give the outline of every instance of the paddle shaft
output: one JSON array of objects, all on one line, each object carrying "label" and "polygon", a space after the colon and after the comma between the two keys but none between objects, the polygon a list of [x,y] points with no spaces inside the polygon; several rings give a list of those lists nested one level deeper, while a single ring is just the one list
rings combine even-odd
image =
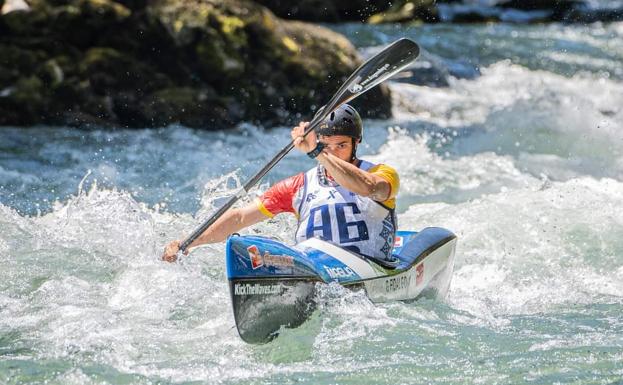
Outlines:
[{"label": "paddle shaft", "polygon": [[[195,240],[206,230],[213,224],[228,210],[243,196],[247,193],[284,157],[294,148],[294,142],[290,141],[275,157],[250,179],[246,182],[241,190],[233,196],[222,206],[207,220],[193,231],[180,245],[180,249],[183,253],[190,245]],[[318,120],[314,125],[310,124],[303,134],[304,137],[320,123]]]}]

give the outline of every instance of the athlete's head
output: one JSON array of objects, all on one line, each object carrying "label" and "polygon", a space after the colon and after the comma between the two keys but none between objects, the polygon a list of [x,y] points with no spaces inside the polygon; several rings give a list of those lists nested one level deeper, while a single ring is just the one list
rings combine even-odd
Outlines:
[{"label": "athlete's head", "polygon": [[362,119],[354,108],[347,104],[343,104],[325,118],[323,122],[316,129],[319,140],[325,144],[328,151],[342,159],[351,162],[356,159],[356,152],[357,144],[361,142],[363,133]]}]

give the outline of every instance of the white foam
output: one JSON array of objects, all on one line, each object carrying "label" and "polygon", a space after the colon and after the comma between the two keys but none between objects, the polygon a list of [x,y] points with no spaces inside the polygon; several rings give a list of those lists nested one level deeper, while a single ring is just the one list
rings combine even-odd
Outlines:
[{"label": "white foam", "polygon": [[388,164],[397,169],[401,176],[400,183],[400,195],[404,200],[408,195],[426,197],[435,196],[436,200],[457,201],[469,199],[480,195],[484,192],[496,192],[506,188],[524,187],[534,185],[538,183],[537,179],[518,170],[513,159],[508,156],[500,156],[490,152],[479,153],[472,156],[452,157],[438,155],[431,147],[431,137],[427,134],[409,135],[407,131],[399,128],[391,128],[387,143],[381,147],[377,155],[364,157],[374,162]]},{"label": "white foam", "polygon": [[459,237],[454,281],[449,294],[449,302],[456,307],[487,318],[490,311],[494,315],[521,314],[547,311],[553,307],[568,304],[588,303],[616,298],[623,301],[623,287],[617,269],[611,268],[622,265],[623,247],[623,213],[617,207],[623,206],[623,183],[608,179],[582,178],[544,184],[541,189],[523,188],[486,196],[476,200],[455,205],[423,205],[413,206],[398,218],[404,228],[420,228],[424,226],[444,226],[456,232]]},{"label": "white foam", "polygon": [[[516,157],[524,153],[524,159],[529,159],[532,155],[556,157],[550,171],[547,166],[538,172],[553,173],[548,177],[556,179],[583,174],[620,178],[623,172],[620,160],[623,155],[623,108],[623,87],[620,82],[593,75],[579,74],[569,78],[543,71],[535,71],[504,61],[482,69],[482,76],[475,80],[454,80],[450,88],[438,89],[401,84],[393,85],[397,102],[396,113],[398,122],[417,120],[420,127],[430,127],[429,130],[454,130],[462,133],[448,146],[452,153],[471,154],[492,151],[498,154],[506,154]],[[569,160],[560,171],[561,160]],[[519,163],[515,166],[521,170],[523,164]]]}]

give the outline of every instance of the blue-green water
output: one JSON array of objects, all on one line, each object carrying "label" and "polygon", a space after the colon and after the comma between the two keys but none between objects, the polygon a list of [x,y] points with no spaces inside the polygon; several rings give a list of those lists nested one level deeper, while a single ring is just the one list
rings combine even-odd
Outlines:
[{"label": "blue-green water", "polygon": [[[287,140],[287,128],[260,129],[244,125],[231,132],[202,132],[181,127],[131,131],[83,131],[60,128],[0,128],[0,384],[475,384],[623,384],[623,30],[623,23],[586,26],[538,25],[338,26],[366,55],[402,35],[416,39],[424,48],[421,64],[471,75],[463,79],[449,77],[445,89],[392,83],[395,118],[385,121],[366,121],[365,158],[394,165],[400,172],[399,223],[404,230],[443,225],[459,235],[454,277],[447,298],[372,305],[364,294],[330,286],[319,293],[320,308],[307,323],[264,346],[244,345],[235,332],[220,244],[201,248],[178,264],[164,264],[157,259],[165,241],[185,236],[246,177],[257,171]],[[271,182],[314,165],[305,156],[290,154],[265,180]],[[293,219],[283,217],[248,230],[290,239]]]}]

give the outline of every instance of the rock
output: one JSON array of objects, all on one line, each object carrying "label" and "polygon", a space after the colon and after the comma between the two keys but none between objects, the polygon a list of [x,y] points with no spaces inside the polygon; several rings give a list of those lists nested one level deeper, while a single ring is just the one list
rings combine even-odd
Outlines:
[{"label": "rock", "polygon": [[453,23],[484,23],[497,22],[501,21],[500,15],[491,13],[487,13],[472,11],[468,11],[464,12],[457,12],[453,15],[452,20]]},{"label": "rock", "polygon": [[367,21],[372,24],[417,22],[434,23],[440,22],[463,23],[476,23],[499,22],[528,23],[559,21],[572,22],[616,21],[621,19],[621,10],[605,9],[590,10],[584,0],[503,0],[499,1],[449,0],[399,0],[393,1],[371,0],[338,1],[326,0],[302,0],[298,1],[280,0],[255,0],[282,18],[331,23],[350,21]]},{"label": "rock", "polygon": [[[286,58],[286,67],[283,72],[289,73],[303,71],[300,75],[293,75],[294,79],[301,79],[294,88],[294,96],[291,101],[295,104],[320,106],[328,101],[351,73],[361,63],[361,59],[347,39],[319,26],[301,22],[292,21],[284,23],[284,31],[300,49],[300,54]],[[369,91],[353,103],[360,111],[363,117],[387,117],[391,115],[391,107],[389,89],[384,84]],[[305,73],[312,74],[311,78],[302,75]],[[319,58],[314,56],[318,53],[322,53]],[[320,83],[322,87],[313,86]],[[311,115],[306,115],[308,119]]]},{"label": "rock", "polygon": [[19,78],[11,88],[5,88],[3,93],[5,96],[0,97],[0,125],[31,125],[39,122],[38,116],[41,111],[45,109],[45,102],[43,84],[41,80],[34,76]]},{"label": "rock", "polygon": [[615,9],[610,8],[606,9],[593,9],[588,7],[585,1],[579,0],[509,0],[498,4],[498,7],[509,9],[516,9],[524,11],[545,11],[549,14],[541,21],[549,21],[573,23],[589,23],[601,21],[604,22],[614,22],[623,20],[623,8]]},{"label": "rock", "polygon": [[507,0],[497,4],[498,7],[507,8],[512,8],[526,11],[539,10],[566,11],[583,3],[582,1],[574,0]]},{"label": "rock", "polygon": [[589,10],[583,9],[573,9],[566,13],[561,19],[561,21],[573,23],[583,23],[606,22],[616,22],[623,21],[623,8],[616,9],[593,9]]},{"label": "rock", "polygon": [[333,23],[347,21],[363,21],[369,18],[371,15],[385,11],[390,7],[391,3],[384,0],[362,0],[340,1],[300,0],[299,1],[281,0],[256,0],[256,2],[268,8],[278,16],[287,19],[292,19],[317,22],[328,22]]},{"label": "rock", "polygon": [[6,0],[2,3],[0,3],[0,15],[4,15],[12,12],[19,11],[30,11],[30,6],[23,0]]},{"label": "rock", "polygon": [[[196,0],[192,1],[156,0],[152,2],[124,0],[32,0],[28,18],[21,12],[11,12],[0,18],[0,124],[33,124],[110,125],[126,127],[151,127],[180,122],[185,125],[210,129],[231,127],[243,120],[268,125],[291,124],[303,119],[309,119],[320,105],[326,103],[342,82],[361,62],[359,54],[346,38],[325,28],[301,22],[280,20],[266,8],[246,0]],[[369,92],[360,102],[365,116],[385,117],[391,113],[389,88],[382,87]]]},{"label": "rock", "polygon": [[434,87],[449,87],[451,78],[466,79],[474,79],[480,76],[480,71],[468,62],[455,60],[451,61],[432,54],[424,50],[418,60],[406,70],[402,72],[396,81],[423,86]]},{"label": "rock", "polygon": [[140,104],[140,108],[144,118],[150,122],[150,126],[162,126],[177,122],[190,127],[204,127],[213,125],[216,122],[229,122],[232,126],[241,116],[232,116],[229,111],[227,104],[216,99],[213,90],[199,90],[187,87],[161,89],[143,99]]},{"label": "rock", "polygon": [[574,0],[509,0],[497,4],[498,7],[503,8],[510,8],[525,11],[549,11],[550,13],[548,19],[552,21],[560,21],[566,18],[569,13],[574,9],[578,8],[585,5],[584,1]]},{"label": "rock", "polygon": [[416,20],[426,22],[439,22],[439,15],[435,0],[408,0],[406,1],[399,1],[394,3],[391,8],[383,12],[372,15],[368,20],[368,23],[375,24],[386,23],[407,22]]},{"label": "rock", "polygon": [[63,82],[64,78],[64,73],[62,69],[54,58],[48,60],[41,65],[38,70],[37,75],[46,85],[53,88],[59,85]]},{"label": "rock", "polygon": [[56,7],[50,11],[50,17],[53,21],[52,28],[52,33],[57,36],[60,40],[82,50],[95,46],[101,45],[100,40],[106,39],[108,36],[120,33],[127,27],[126,21],[130,18],[131,14],[130,10],[122,5],[113,1],[107,0],[74,0],[68,4]]},{"label": "rock", "polygon": [[104,95],[120,91],[128,91],[141,95],[163,87],[172,86],[172,81],[165,75],[159,72],[151,65],[131,56],[124,55],[112,48],[100,47],[93,47],[86,51],[79,65],[79,73],[81,78],[88,81],[91,89],[95,94]]}]

